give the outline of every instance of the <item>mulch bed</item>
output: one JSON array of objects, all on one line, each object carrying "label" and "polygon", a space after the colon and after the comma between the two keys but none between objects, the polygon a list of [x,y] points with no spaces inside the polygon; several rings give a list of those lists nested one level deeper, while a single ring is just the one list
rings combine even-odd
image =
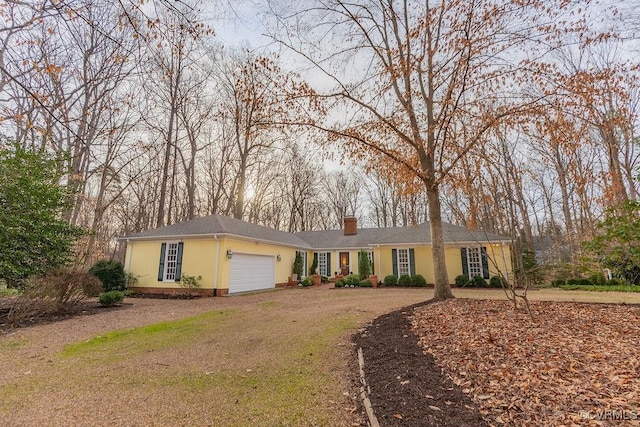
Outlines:
[{"label": "mulch bed", "polygon": [[431,355],[425,354],[418,344],[418,337],[412,330],[411,319],[414,309],[425,304],[420,304],[387,314],[375,319],[373,323],[353,337],[355,348],[362,347],[365,364],[365,378],[370,390],[369,396],[375,415],[382,426],[470,426],[479,427],[488,425],[483,419],[477,407],[469,397],[444,374]]},{"label": "mulch bed", "polygon": [[108,307],[102,307],[99,303],[94,300],[87,300],[79,302],[77,305],[69,308],[63,312],[53,313],[42,313],[26,318],[18,323],[9,324],[8,317],[11,307],[15,300],[13,297],[0,298],[0,334],[9,332],[18,328],[22,328],[56,322],[79,316],[85,316],[103,313],[107,311],[120,310],[134,306],[130,303],[122,303],[119,305]]},{"label": "mulch bed", "polygon": [[169,299],[184,300],[199,299],[203,297],[202,295],[191,293],[179,293],[175,294],[155,293],[149,293],[135,292],[128,296],[130,298],[158,299]]},{"label": "mulch bed", "polygon": [[498,425],[528,426],[535,425],[622,425],[640,426],[640,359],[636,356],[640,343],[640,306],[559,302],[531,302],[533,321],[523,309],[515,310],[508,301],[472,300],[460,299],[449,301],[411,306],[380,317],[353,338],[354,346],[363,348],[366,379],[374,412],[382,426],[477,426]]},{"label": "mulch bed", "polygon": [[[50,313],[39,313],[23,320],[17,323],[10,324],[8,317],[12,305],[15,301],[16,297],[2,297],[0,300],[0,334],[16,329],[56,322],[80,316],[85,316],[103,313],[109,311],[127,309],[135,304],[125,302],[109,307],[103,307],[94,299],[81,301],[76,305],[68,308],[62,312]],[[128,296],[128,298],[132,298],[177,299],[181,300],[202,298],[200,295],[187,293],[177,294],[139,293],[135,293]]]}]

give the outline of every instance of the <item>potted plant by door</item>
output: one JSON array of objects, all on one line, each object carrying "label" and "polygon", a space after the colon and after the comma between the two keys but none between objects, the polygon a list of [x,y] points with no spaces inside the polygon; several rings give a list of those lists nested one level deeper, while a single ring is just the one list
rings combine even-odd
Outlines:
[{"label": "potted plant by door", "polygon": [[313,273],[312,280],[314,286],[319,286],[321,285],[322,277],[319,273],[318,275],[318,271],[317,268],[314,275]]},{"label": "potted plant by door", "polygon": [[378,279],[377,275],[373,274],[368,276],[368,280],[372,283],[372,287],[375,288],[379,287],[378,286]]}]

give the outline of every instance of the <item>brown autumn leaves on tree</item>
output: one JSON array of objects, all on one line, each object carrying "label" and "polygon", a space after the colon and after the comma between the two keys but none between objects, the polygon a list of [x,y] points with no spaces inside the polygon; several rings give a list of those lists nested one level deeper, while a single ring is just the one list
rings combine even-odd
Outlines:
[{"label": "brown autumn leaves on tree", "polygon": [[[536,109],[541,97],[525,96],[515,90],[515,85],[526,80],[530,71],[537,69],[528,54],[543,55],[547,49],[560,45],[562,35],[582,29],[582,22],[578,19],[561,27],[554,18],[567,12],[571,5],[568,1],[543,2],[535,1],[396,1],[390,0],[346,2],[331,0],[317,3],[312,7],[289,15],[280,14],[281,29],[287,30],[286,36],[278,36],[279,40],[308,61],[315,69],[333,82],[334,88],[319,95],[335,103],[333,113],[342,117],[331,122],[316,122],[311,125],[329,133],[328,144],[340,142],[351,157],[365,162],[372,168],[381,168],[401,181],[417,177],[422,184],[427,197],[432,240],[436,299],[452,298],[446,267],[442,226],[442,186],[456,166],[473,150],[485,143],[487,135],[503,123],[516,120]],[[313,29],[314,36],[341,40],[341,44],[328,52],[318,51],[308,34],[300,35],[299,28]],[[353,68],[365,71],[355,77],[349,72]],[[331,65],[344,67],[337,74]]]},{"label": "brown autumn leaves on tree", "polygon": [[[436,242],[440,217],[449,222],[510,236],[523,247],[531,247],[536,237],[549,237],[557,244],[556,259],[577,259],[579,243],[591,234],[601,212],[620,197],[637,198],[634,182],[637,100],[633,58],[620,58],[619,38],[590,35],[584,16],[567,1],[453,1],[441,2],[361,1],[272,2],[280,25],[272,34],[299,53],[283,50],[283,61],[271,52],[282,45],[238,50],[220,45],[204,21],[216,31],[217,21],[207,20],[206,2],[191,1],[142,3],[136,0],[97,2],[0,1],[5,26],[0,28],[1,133],[34,150],[70,151],[76,198],[68,220],[92,232],[79,250],[85,263],[120,254],[114,237],[215,212],[290,231],[339,227],[342,210],[352,210],[368,226],[402,226],[431,219]],[[338,190],[336,177],[321,168],[323,154],[337,155],[336,146],[344,149],[342,173],[364,189],[347,194]],[[447,278],[441,265],[437,289],[445,295]],[[362,163],[368,171],[367,178],[359,178]]]}]

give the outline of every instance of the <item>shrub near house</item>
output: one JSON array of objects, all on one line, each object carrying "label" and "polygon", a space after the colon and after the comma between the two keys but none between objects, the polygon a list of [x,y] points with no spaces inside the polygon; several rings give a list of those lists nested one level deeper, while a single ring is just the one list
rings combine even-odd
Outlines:
[{"label": "shrub near house", "polygon": [[126,288],[127,280],[123,265],[119,262],[114,260],[102,260],[97,262],[89,269],[89,273],[97,277],[102,283],[104,291],[106,292],[114,290],[117,291],[124,291]]}]

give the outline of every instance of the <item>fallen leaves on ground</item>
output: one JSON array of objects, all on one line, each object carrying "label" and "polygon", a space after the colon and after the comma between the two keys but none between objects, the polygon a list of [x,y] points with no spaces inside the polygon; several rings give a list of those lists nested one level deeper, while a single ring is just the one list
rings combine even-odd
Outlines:
[{"label": "fallen leaves on ground", "polygon": [[484,418],[494,425],[608,425],[616,417],[623,417],[629,425],[639,425],[640,413],[640,357],[640,306],[547,302],[531,302],[534,322],[522,311],[515,311],[508,301],[454,300],[430,305],[417,309],[412,325],[420,339],[420,344],[452,378],[455,383],[477,403]]}]

